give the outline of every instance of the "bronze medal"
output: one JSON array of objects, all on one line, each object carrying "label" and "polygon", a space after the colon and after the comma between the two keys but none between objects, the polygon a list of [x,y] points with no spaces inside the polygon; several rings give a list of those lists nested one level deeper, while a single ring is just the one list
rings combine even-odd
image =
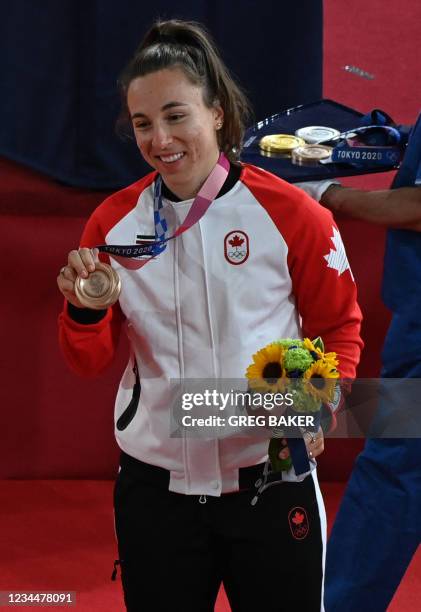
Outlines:
[{"label": "bronze medal", "polygon": [[105,309],[112,305],[118,300],[121,289],[121,281],[118,275],[110,265],[99,262],[97,262],[95,271],[91,272],[87,278],[77,277],[75,284],[75,293],[77,298],[85,307],[97,310]]},{"label": "bronze medal", "polygon": [[310,166],[318,165],[320,161],[328,159],[331,155],[332,151],[332,147],[322,145],[314,144],[307,144],[309,145],[300,146],[295,149],[292,153],[292,163],[296,165],[312,165]]}]

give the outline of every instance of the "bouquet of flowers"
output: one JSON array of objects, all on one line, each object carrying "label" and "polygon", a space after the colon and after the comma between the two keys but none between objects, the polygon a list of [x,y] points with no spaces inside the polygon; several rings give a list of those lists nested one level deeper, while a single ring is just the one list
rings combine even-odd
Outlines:
[{"label": "bouquet of flowers", "polygon": [[[290,393],[293,399],[293,405],[287,410],[291,413],[319,415],[322,404],[328,404],[333,401],[339,373],[337,369],[338,362],[336,353],[332,352],[325,353],[323,340],[319,337],[312,341],[307,338],[303,340],[295,339],[283,339],[270,343],[253,355],[253,363],[248,366],[246,373],[250,392],[263,394]],[[288,470],[292,464],[291,457],[285,460],[279,459],[279,453],[283,448],[281,440],[285,436],[285,432],[276,428],[272,430],[273,436],[269,444],[269,456],[273,471]]]}]

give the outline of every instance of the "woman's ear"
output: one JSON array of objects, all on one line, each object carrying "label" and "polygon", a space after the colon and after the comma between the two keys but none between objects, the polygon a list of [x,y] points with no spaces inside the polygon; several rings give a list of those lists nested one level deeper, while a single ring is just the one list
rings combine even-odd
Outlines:
[{"label": "woman's ear", "polygon": [[221,129],[224,121],[224,112],[221,106],[220,105],[219,100],[216,100],[213,107],[215,125],[215,129],[217,130]]}]

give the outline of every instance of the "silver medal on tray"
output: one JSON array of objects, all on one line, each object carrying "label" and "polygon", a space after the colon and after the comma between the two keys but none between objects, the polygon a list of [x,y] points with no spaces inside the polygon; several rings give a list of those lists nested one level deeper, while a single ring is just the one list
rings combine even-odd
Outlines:
[{"label": "silver medal on tray", "polygon": [[306,143],[311,144],[317,144],[322,142],[326,142],[339,137],[341,133],[336,129],[325,126],[307,126],[299,129],[294,132],[296,136],[303,139]]}]

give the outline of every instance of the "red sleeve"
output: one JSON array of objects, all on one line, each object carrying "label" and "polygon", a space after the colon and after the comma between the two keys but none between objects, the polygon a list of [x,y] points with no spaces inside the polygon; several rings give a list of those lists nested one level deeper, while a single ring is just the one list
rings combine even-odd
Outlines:
[{"label": "red sleeve", "polygon": [[312,339],[320,335],[325,343],[325,350],[337,352],[339,362],[339,370],[342,378],[354,378],[363,343],[360,334],[362,316],[357,301],[357,292],[355,283],[338,229],[330,212],[317,203],[303,191],[259,169],[245,168],[245,183],[269,214],[286,243],[288,248],[288,267],[292,281],[293,291],[298,311],[302,319],[303,336]]},{"label": "red sleeve", "polygon": [[[78,323],[69,316],[66,301],[63,310],[59,317],[59,344],[67,362],[71,369],[82,376],[94,376],[100,373],[111,363],[116,351],[124,317],[118,303],[107,310],[107,314],[99,322],[91,324]],[[156,173],[152,173],[143,179],[106,199],[94,212],[88,221],[81,238],[80,246],[91,247],[105,243],[108,232],[115,224],[135,207],[141,193],[154,179]],[[109,262],[108,255],[100,254],[100,259],[105,262]]]},{"label": "red sleeve", "polygon": [[68,364],[73,371],[82,376],[94,376],[102,372],[112,361],[118,344],[123,316],[118,304],[108,309],[106,316],[97,323],[93,324],[80,324],[69,317],[66,305],[59,317],[59,341],[61,349]]}]

